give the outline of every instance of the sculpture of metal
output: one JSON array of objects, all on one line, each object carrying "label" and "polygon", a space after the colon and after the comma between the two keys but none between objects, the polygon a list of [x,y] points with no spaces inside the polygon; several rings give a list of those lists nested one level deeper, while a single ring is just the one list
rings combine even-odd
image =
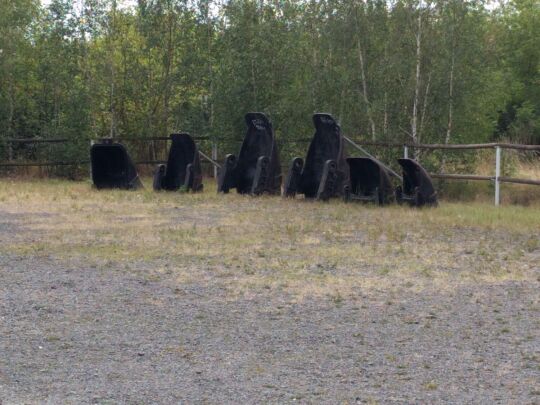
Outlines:
[{"label": "sculpture of metal", "polygon": [[429,205],[435,206],[438,204],[436,192],[431,179],[427,172],[419,163],[412,159],[398,159],[398,162],[402,168],[403,174],[403,185],[396,188],[396,199],[400,204],[406,202],[413,206],[420,207],[420,206]]},{"label": "sculpture of metal", "polygon": [[344,146],[344,140],[342,136],[340,127],[331,115],[318,113],[313,116],[313,120],[316,130],[309,147],[305,162],[297,157],[292,160],[284,187],[284,196],[293,197],[297,194],[303,194],[307,198],[313,198],[323,200],[342,195],[344,190],[344,185],[349,184],[349,167],[346,161]]},{"label": "sculpture of metal", "polygon": [[161,190],[176,191],[183,187],[187,191],[199,191],[203,189],[201,164],[197,146],[191,136],[187,133],[171,134],[170,136],[172,143],[169,151],[167,164],[158,165],[154,175],[153,188],[157,191]]},{"label": "sculpture of metal", "polygon": [[218,179],[218,192],[228,193],[231,188],[236,188],[237,192],[243,194],[259,195],[263,193],[279,194],[281,185],[281,169],[278,150],[275,140],[272,124],[265,114],[256,112],[245,114],[245,121],[248,128],[240,150],[238,158],[231,154],[227,155]]},{"label": "sculpture of metal", "polygon": [[350,169],[350,184],[344,185],[344,201],[353,201],[374,202],[380,205],[384,205],[389,203],[393,200],[394,192],[388,172],[377,160],[366,157],[362,158],[352,158],[346,159]]},{"label": "sculpture of metal", "polygon": [[97,189],[108,189],[112,188],[129,189],[137,189],[143,187],[138,175],[136,168],[126,149],[122,144],[114,142],[114,139],[104,139],[99,142],[92,145],[90,150],[91,162],[91,175],[93,183]]}]

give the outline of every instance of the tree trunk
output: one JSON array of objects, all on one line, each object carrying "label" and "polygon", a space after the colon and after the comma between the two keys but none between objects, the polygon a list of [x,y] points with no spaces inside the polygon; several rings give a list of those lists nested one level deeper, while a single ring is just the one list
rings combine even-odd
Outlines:
[{"label": "tree trunk", "polygon": [[339,106],[339,111],[338,120],[340,123],[342,122],[344,106],[346,91],[346,90],[347,89],[343,88],[340,95]]},{"label": "tree trunk", "polygon": [[212,53],[212,33],[213,31],[211,23],[209,10],[211,5],[211,1],[209,0],[207,4],[205,17],[207,26],[207,44],[208,58],[207,62],[208,66],[209,93],[209,101],[210,99],[208,123],[210,134],[213,134],[214,118],[214,74],[212,61],[211,57]]},{"label": "tree trunk", "polygon": [[110,137],[112,138],[114,137],[115,121],[115,117],[114,96],[114,83],[115,77],[113,63],[111,63],[111,67],[110,68],[111,72],[110,93],[110,113],[111,117],[110,122]]},{"label": "tree trunk", "polygon": [[[454,86],[454,80],[455,58],[455,42],[454,33],[452,33],[453,38],[452,38],[451,61],[449,76],[449,97],[448,116],[446,133],[445,138],[445,144],[449,144],[452,136],[453,122],[453,108]],[[446,164],[446,158],[447,157],[443,156],[441,164],[441,171],[445,172]]]},{"label": "tree trunk", "polygon": [[[314,81],[314,85],[310,87],[311,93],[311,97],[312,111],[314,112],[318,109],[317,106],[317,96],[316,98],[317,93],[320,89],[319,88],[319,83],[318,79],[319,77],[318,66],[318,62],[317,51],[315,47],[313,47],[312,62]],[[316,41],[312,42],[316,43]]]},{"label": "tree trunk", "polygon": [[257,109],[257,86],[256,79],[255,66],[255,62],[253,57],[252,55],[251,66],[251,73],[253,97],[253,104]]},{"label": "tree trunk", "polygon": [[384,108],[383,127],[383,134],[385,139],[387,139],[388,131],[388,93],[385,89],[384,96]]},{"label": "tree trunk", "polygon": [[428,78],[424,95],[423,102],[422,112],[421,114],[419,127],[418,134],[418,139],[422,139],[423,130],[425,122],[427,109],[429,94],[430,86],[431,82],[432,72],[428,73]]},{"label": "tree trunk", "polygon": [[455,58],[455,54],[454,49],[452,49],[451,66],[450,70],[449,85],[449,103],[448,118],[447,129],[445,139],[445,144],[449,143],[451,139],[453,126],[453,106],[454,84],[454,78]]},{"label": "tree trunk", "polygon": [[110,36],[109,40],[110,50],[109,48],[110,56],[109,54],[110,60],[110,112],[111,116],[110,125],[110,137],[113,138],[115,134],[115,107],[114,103],[115,83],[115,77],[114,54],[115,16],[116,16],[116,0],[113,0],[112,7],[112,20],[109,35]]},{"label": "tree trunk", "polygon": [[[13,137],[13,130],[14,106],[14,94],[12,78],[11,77],[10,86],[10,93],[8,98],[9,100],[9,109],[8,122],[7,135],[8,139]],[[11,161],[13,160],[13,146],[12,142],[8,142],[8,160]]]},{"label": "tree trunk", "polygon": [[174,29],[174,13],[169,9],[168,21],[167,42],[167,52],[165,66],[164,89],[164,108],[162,114],[162,124],[163,128],[167,133],[169,130],[168,124],[169,116],[169,108],[171,88],[170,81],[170,73],[172,66],[174,62],[174,48],[173,41],[172,37]]},{"label": "tree trunk", "polygon": [[388,138],[389,117],[388,110],[388,90],[390,87],[390,83],[388,71],[389,62],[388,53],[388,44],[389,43],[385,42],[384,49],[384,57],[383,62],[385,67],[383,70],[384,79],[383,82],[384,87],[383,114],[383,135],[385,140],[389,139]]},{"label": "tree trunk", "polygon": [[366,108],[366,114],[369,122],[372,140],[375,141],[376,139],[376,130],[375,123],[373,118],[371,105],[369,101],[365,68],[365,60],[361,43],[359,26],[359,22],[358,9],[356,9],[355,17],[357,36],[357,49],[360,66],[360,70],[362,86],[362,90],[363,100],[365,104]]},{"label": "tree trunk", "polygon": [[357,40],[358,51],[358,55],[360,63],[361,74],[363,99],[366,106],[366,112],[370,126],[372,140],[375,141],[376,139],[376,130],[374,121],[372,115],[372,111],[368,96],[366,79],[363,54],[360,41],[360,37]]},{"label": "tree trunk", "polygon": [[[411,136],[414,143],[419,143],[420,141],[418,134],[417,121],[418,123],[418,108],[420,87],[421,71],[421,37],[422,19],[421,12],[419,12],[418,19],[418,29],[416,35],[416,66],[415,83],[415,87],[413,107],[411,125]],[[416,148],[414,154],[416,159],[418,159],[418,152],[419,152]]]}]

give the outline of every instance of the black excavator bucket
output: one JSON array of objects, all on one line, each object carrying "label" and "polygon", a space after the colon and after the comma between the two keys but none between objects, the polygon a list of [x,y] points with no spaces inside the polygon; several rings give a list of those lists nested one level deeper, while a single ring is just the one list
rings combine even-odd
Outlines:
[{"label": "black excavator bucket", "polygon": [[435,206],[438,204],[437,195],[430,177],[426,170],[417,162],[411,159],[398,159],[398,163],[401,165],[403,173],[403,185],[396,188],[396,199],[400,204],[406,202],[413,206],[421,207],[419,206],[430,205]]},{"label": "black excavator bucket", "polygon": [[363,158],[352,158],[346,159],[350,169],[350,184],[344,185],[344,201],[356,201],[373,202],[382,205],[388,204],[393,200],[394,192],[388,172],[381,164],[374,159],[365,157]]},{"label": "black excavator bucket", "polygon": [[194,141],[188,133],[171,134],[170,136],[172,143],[169,152],[167,164],[162,164],[157,167],[154,175],[153,188],[157,191],[161,190],[176,191],[183,187],[188,191],[190,190],[195,192],[202,190],[203,186],[202,181],[202,171],[198,149]]},{"label": "black excavator bucket", "polygon": [[228,193],[231,188],[236,188],[237,192],[243,194],[259,195],[263,193],[279,194],[281,185],[281,169],[278,151],[271,122],[263,113],[249,113],[244,117],[248,128],[240,150],[238,158],[231,154],[227,155],[225,162],[220,171],[218,182],[218,192]]},{"label": "black excavator bucket", "polygon": [[115,142],[111,139],[104,139],[99,142],[92,145],[90,150],[91,160],[91,170],[92,180],[97,189],[119,188],[122,189],[137,189],[143,186],[138,176],[136,168],[127,151],[123,145]]},{"label": "black excavator bucket", "polygon": [[344,140],[341,134],[340,127],[330,114],[314,114],[313,119],[316,130],[315,134],[310,144],[305,162],[300,158],[294,158],[291,163],[284,187],[284,197],[293,197],[297,194],[303,194],[307,198],[313,198],[324,200],[344,194],[344,185],[349,184],[349,170],[344,149]]}]

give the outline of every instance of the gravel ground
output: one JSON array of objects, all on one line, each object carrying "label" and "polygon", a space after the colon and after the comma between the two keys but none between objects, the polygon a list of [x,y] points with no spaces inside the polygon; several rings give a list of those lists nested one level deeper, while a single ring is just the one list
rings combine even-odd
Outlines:
[{"label": "gravel ground", "polygon": [[433,291],[398,297],[379,290],[370,296],[354,295],[341,302],[308,299],[294,304],[287,295],[259,294],[249,299],[230,300],[217,284],[195,284],[171,289],[169,279],[149,282],[113,268],[107,272],[87,267],[82,263],[64,263],[45,257],[39,259],[8,256],[0,259],[1,275],[0,340],[0,395],[4,403],[174,403],[178,402],[239,403],[267,402],[432,403],[539,403],[539,345],[537,309],[538,285],[512,283],[481,288],[463,288],[446,295]]},{"label": "gravel ground", "polygon": [[[539,287],[538,266],[534,278],[458,284],[442,290],[434,283],[418,290],[406,286],[359,288],[340,295],[307,296],[300,299],[287,289],[257,287],[249,294],[232,295],[222,277],[209,277],[202,268],[201,275],[180,283],[173,272],[147,277],[159,263],[154,259],[125,262],[111,260],[101,267],[79,255],[64,257],[43,251],[0,253],[0,404],[161,403],[316,403],[423,404],[427,403],[516,404],[540,404],[540,378]],[[40,233],[29,233],[25,224],[56,220],[45,211],[16,215],[5,210],[0,218],[0,243],[38,239]],[[347,270],[359,277],[375,270],[361,266]],[[537,249],[521,260],[538,259]],[[450,238],[464,237],[460,232]]]}]

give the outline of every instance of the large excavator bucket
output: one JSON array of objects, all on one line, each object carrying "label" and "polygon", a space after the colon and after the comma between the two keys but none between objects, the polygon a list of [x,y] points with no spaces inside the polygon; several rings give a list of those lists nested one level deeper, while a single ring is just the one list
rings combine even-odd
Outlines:
[{"label": "large excavator bucket", "polygon": [[344,201],[354,201],[373,202],[380,205],[384,205],[391,202],[394,196],[394,192],[388,172],[379,162],[371,158],[364,157],[362,158],[352,158],[346,159],[350,169],[350,184],[345,185]]},{"label": "large excavator bucket", "polygon": [[237,192],[243,194],[259,195],[263,193],[279,194],[281,185],[281,169],[278,151],[271,122],[263,113],[248,113],[245,117],[245,121],[248,128],[237,159],[235,155],[227,155],[226,160],[220,171],[218,182],[218,192],[228,193],[231,188],[236,188]]},{"label": "large excavator bucket", "polygon": [[134,189],[141,188],[142,184],[137,173],[136,167],[122,144],[114,142],[112,139],[104,139],[99,142],[92,145],[90,150],[91,160],[91,173],[93,183],[97,189],[119,188],[122,189]]},{"label": "large excavator bucket", "polygon": [[297,194],[303,194],[307,198],[314,198],[323,200],[342,195],[344,191],[344,185],[349,184],[349,167],[346,161],[344,146],[344,140],[341,134],[340,127],[330,114],[314,114],[313,119],[316,131],[309,147],[305,162],[300,158],[294,158],[291,164],[284,188],[284,196],[293,197]]},{"label": "large excavator bucket", "polygon": [[161,190],[176,191],[183,187],[187,191],[199,191],[203,189],[202,178],[202,171],[198,149],[194,141],[188,133],[170,134],[171,141],[172,141],[168,157],[167,164],[158,166],[154,175],[153,188],[157,191]]},{"label": "large excavator bucket", "polygon": [[398,159],[398,163],[401,165],[403,173],[403,185],[396,188],[396,199],[400,204],[406,202],[413,206],[421,207],[419,206],[430,205],[435,206],[438,204],[436,192],[431,179],[426,170],[417,162],[411,159]]}]

